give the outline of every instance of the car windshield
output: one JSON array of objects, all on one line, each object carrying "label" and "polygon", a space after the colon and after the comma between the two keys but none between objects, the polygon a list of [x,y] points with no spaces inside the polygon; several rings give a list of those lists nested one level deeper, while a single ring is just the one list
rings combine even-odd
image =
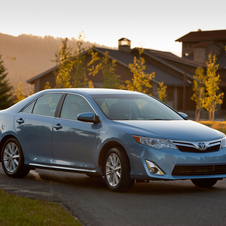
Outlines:
[{"label": "car windshield", "polygon": [[184,120],[181,116],[165,105],[154,98],[147,95],[137,94],[120,94],[122,95],[116,94],[107,94],[105,95],[93,95],[91,96],[106,116],[108,118],[112,120]]}]

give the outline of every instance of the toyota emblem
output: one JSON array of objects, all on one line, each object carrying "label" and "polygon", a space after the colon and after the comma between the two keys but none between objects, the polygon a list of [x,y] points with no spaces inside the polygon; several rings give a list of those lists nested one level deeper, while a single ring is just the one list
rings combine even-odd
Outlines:
[{"label": "toyota emblem", "polygon": [[206,148],[206,144],[204,142],[200,142],[199,144],[198,142],[198,146],[199,150],[205,150]]}]

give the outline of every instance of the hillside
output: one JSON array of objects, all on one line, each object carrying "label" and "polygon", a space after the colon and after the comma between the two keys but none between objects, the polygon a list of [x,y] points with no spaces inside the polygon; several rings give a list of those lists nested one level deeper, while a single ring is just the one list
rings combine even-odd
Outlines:
[{"label": "hillside", "polygon": [[[55,66],[55,63],[50,61],[55,59],[55,52],[60,48],[61,44],[61,38],[55,38],[51,36],[46,36],[44,37],[23,34],[16,37],[9,35],[0,33],[0,55],[1,55],[8,73],[8,78],[11,84],[16,88],[19,82],[22,82],[24,87],[29,85],[25,81],[54,66]],[[76,45],[76,39],[71,39],[68,43],[75,51]],[[87,41],[88,42],[84,42],[84,47],[92,46],[94,44]],[[11,60],[7,56],[15,58],[16,56],[16,60]],[[102,46],[100,45],[95,43],[96,46]]]}]

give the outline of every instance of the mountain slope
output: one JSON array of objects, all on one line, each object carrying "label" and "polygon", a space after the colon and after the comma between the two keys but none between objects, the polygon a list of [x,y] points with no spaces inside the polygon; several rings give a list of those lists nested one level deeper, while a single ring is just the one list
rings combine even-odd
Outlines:
[{"label": "mountain slope", "polygon": [[[46,36],[44,37],[23,34],[16,37],[9,35],[0,33],[0,55],[1,55],[8,73],[8,78],[11,84],[16,88],[19,82],[23,82],[23,86],[27,86],[26,80],[31,78],[56,65],[55,63],[50,61],[55,59],[55,53],[60,47],[62,42],[62,38],[55,38],[51,36]],[[68,41],[68,45],[70,45],[75,51],[76,45],[76,39],[72,39]],[[83,43],[84,47],[92,46],[94,44],[87,41]],[[7,57],[16,57],[16,60],[12,60]],[[100,45],[95,43],[96,46],[102,46]]]}]

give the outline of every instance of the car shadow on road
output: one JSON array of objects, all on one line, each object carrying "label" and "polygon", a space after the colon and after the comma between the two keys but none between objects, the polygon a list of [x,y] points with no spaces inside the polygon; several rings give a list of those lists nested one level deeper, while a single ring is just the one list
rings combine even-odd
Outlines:
[{"label": "car shadow on road", "polygon": [[[26,177],[22,179],[18,179],[10,178],[3,174],[0,176],[5,184],[10,184],[12,190],[15,185],[18,187],[22,188],[25,183],[27,190],[36,188],[41,187],[46,187],[46,189],[54,189],[54,186],[60,185],[61,186],[70,186],[71,188],[87,190],[100,191],[104,193],[109,191],[105,183],[104,178],[91,178],[84,174],[72,173],[64,172],[60,171],[42,170],[37,170],[37,175],[31,172]],[[209,188],[201,188],[194,186],[190,180],[184,180],[182,181],[151,181],[148,183],[135,183],[133,187],[127,194],[140,195],[159,195],[163,196],[172,195],[177,195],[192,194],[203,193],[224,192],[226,193],[225,182],[222,180],[217,182],[216,186]]]},{"label": "car shadow on road", "polygon": [[[131,194],[154,195],[171,195],[173,194],[178,195],[188,193],[209,193],[213,192],[218,191],[226,192],[225,185],[226,185],[223,180],[218,181],[214,187],[208,188],[201,188],[197,187],[189,180],[182,180],[180,181],[151,181],[148,183],[135,183],[132,189],[127,193]],[[71,173],[55,171],[51,171],[51,175],[48,171],[48,175],[44,172],[39,171],[39,174],[44,181],[47,180],[64,185],[67,185],[79,188],[88,189],[92,189],[110,192],[107,187],[105,183],[104,178],[91,178],[83,174]]]}]

